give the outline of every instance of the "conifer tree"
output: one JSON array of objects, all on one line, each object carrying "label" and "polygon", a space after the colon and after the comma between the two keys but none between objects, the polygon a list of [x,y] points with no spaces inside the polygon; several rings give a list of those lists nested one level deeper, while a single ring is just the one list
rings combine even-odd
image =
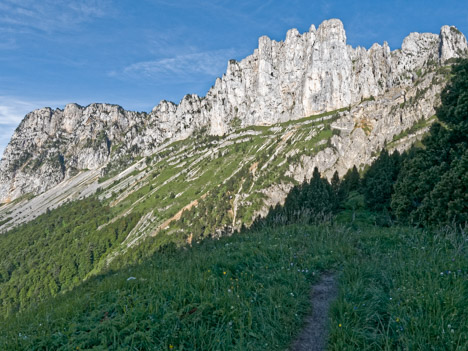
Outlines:
[{"label": "conifer tree", "polygon": [[341,185],[341,181],[339,177],[339,175],[337,171],[335,171],[333,175],[330,183],[333,194],[334,199],[334,203],[333,205],[334,211],[338,210],[339,207],[341,202],[345,199],[341,190],[342,189]]},{"label": "conifer tree", "polygon": [[420,149],[410,152],[408,157],[403,163],[402,168],[394,187],[395,192],[391,201],[391,206],[398,219],[403,222],[425,225],[460,224],[466,223],[468,214],[466,191],[466,174],[468,174],[468,165],[466,161],[468,145],[468,60],[464,60],[458,65],[453,67],[454,76],[441,95],[442,104],[437,110],[437,116],[445,125],[434,123],[431,127],[429,136],[423,139],[424,149]]},{"label": "conifer tree", "polygon": [[388,210],[390,207],[391,196],[393,192],[393,186],[397,178],[400,168],[400,155],[397,151],[390,155],[389,155],[387,150],[383,150],[377,160],[373,163],[364,176],[362,182],[362,188],[366,204],[370,209],[378,211]]},{"label": "conifer tree", "polygon": [[343,178],[343,181],[341,182],[343,195],[345,199],[351,191],[358,191],[360,188],[360,176],[356,166],[353,166],[353,168],[347,172]]}]

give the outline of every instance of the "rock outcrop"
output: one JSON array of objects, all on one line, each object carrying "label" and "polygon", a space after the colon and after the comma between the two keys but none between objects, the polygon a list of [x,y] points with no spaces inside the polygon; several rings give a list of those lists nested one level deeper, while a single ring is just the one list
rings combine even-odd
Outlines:
[{"label": "rock outcrop", "polygon": [[[94,104],[84,107],[73,104],[67,105],[64,110],[45,108],[28,113],[16,130],[0,161],[0,203],[11,201],[26,193],[40,194],[82,170],[99,168],[107,164],[116,165],[132,161],[135,157],[153,154],[164,143],[190,137],[193,133],[204,130],[213,135],[222,135],[236,127],[252,125],[267,125],[355,105],[366,99],[393,94],[404,103],[407,92],[423,72],[437,68],[455,58],[466,56],[468,51],[466,37],[454,27],[443,26],[439,35],[427,33],[411,33],[403,42],[401,49],[391,51],[387,43],[374,45],[368,50],[361,47],[353,48],[346,44],[346,36],[342,22],[334,19],[323,22],[317,30],[313,25],[308,32],[301,34],[295,29],[289,30],[284,41],[278,42],[265,37],[259,38],[259,46],[253,54],[239,62],[229,61],[226,73],[216,81],[205,97],[186,95],[179,104],[163,101],[149,113],[129,112],[116,105]],[[324,163],[333,161],[344,169],[361,156],[350,158],[345,155],[352,151],[370,153],[376,150],[366,149],[367,136],[361,128],[334,140],[338,153],[317,155]],[[415,116],[400,113],[397,117],[390,109],[374,107],[375,102],[369,105],[375,116],[377,128],[372,136],[378,139],[375,148],[381,147],[385,141],[415,121]],[[439,81],[424,89],[431,106],[421,111],[417,118],[428,118],[438,94],[446,81]],[[356,120],[357,116],[347,115],[336,127],[346,130],[346,121]],[[354,110],[364,119],[363,111]]]}]

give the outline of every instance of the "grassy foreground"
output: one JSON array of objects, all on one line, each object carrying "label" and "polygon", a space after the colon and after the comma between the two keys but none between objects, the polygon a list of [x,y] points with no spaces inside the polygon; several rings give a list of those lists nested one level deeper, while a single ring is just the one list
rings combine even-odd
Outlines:
[{"label": "grassy foreground", "polygon": [[158,253],[137,266],[93,278],[77,289],[17,315],[0,321],[0,350],[7,350],[266,350],[285,350],[300,330],[303,318],[309,311],[309,289],[323,270],[335,270],[339,276],[340,294],[331,311],[329,350],[468,350],[468,267],[466,235],[448,232],[430,233],[410,228],[381,228],[371,226],[351,229],[336,225],[307,226],[293,225],[236,235],[218,240],[207,240],[190,248]]},{"label": "grassy foreground", "polygon": [[467,235],[461,235],[449,230],[434,234],[408,228],[392,228],[394,229],[369,230],[357,235],[354,247],[358,252],[349,259],[345,259],[340,281],[340,295],[332,310],[332,323],[330,343],[330,350],[468,350],[468,276]]}]

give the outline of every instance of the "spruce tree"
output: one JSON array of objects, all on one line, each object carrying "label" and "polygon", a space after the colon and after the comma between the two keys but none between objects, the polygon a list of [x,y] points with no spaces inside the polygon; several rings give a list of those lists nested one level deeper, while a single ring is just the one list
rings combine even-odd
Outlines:
[{"label": "spruce tree", "polygon": [[356,191],[360,190],[360,176],[356,166],[352,166],[354,167],[348,171],[345,175],[342,182],[342,190],[344,197],[347,197],[350,192],[352,191]]},{"label": "spruce tree", "polygon": [[389,209],[390,207],[391,196],[393,192],[393,186],[397,178],[400,168],[400,156],[397,151],[390,155],[389,155],[387,150],[383,150],[377,160],[373,163],[364,176],[362,182],[362,189],[366,204],[371,210],[380,211]]},{"label": "spruce tree", "polygon": [[344,201],[343,193],[341,191],[341,181],[339,177],[339,175],[337,171],[335,171],[333,175],[330,183],[333,194],[334,199],[334,203],[333,205],[334,211],[338,210],[339,207],[341,202]]},{"label": "spruce tree", "polygon": [[434,123],[431,127],[429,136],[423,139],[424,149],[412,150],[404,162],[394,187],[395,192],[391,201],[391,206],[399,221],[423,225],[463,224],[467,221],[466,174],[468,174],[468,166],[466,161],[468,145],[468,60],[464,60],[458,65],[453,67],[454,76],[441,95],[442,104],[437,110],[437,116],[444,124]]}]

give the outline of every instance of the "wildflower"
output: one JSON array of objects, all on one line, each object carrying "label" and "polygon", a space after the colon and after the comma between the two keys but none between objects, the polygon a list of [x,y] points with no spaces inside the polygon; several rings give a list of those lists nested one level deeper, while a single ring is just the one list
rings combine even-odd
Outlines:
[{"label": "wildflower", "polygon": [[339,326],[340,329],[342,326],[341,322],[338,326]]},{"label": "wildflower", "polygon": [[397,322],[401,321],[400,320],[397,316],[396,321]]},{"label": "wildflower", "polygon": [[223,275],[226,275],[226,271],[223,271]]},{"label": "wildflower", "polygon": [[171,343],[169,346],[169,349],[173,349],[174,347]]}]

